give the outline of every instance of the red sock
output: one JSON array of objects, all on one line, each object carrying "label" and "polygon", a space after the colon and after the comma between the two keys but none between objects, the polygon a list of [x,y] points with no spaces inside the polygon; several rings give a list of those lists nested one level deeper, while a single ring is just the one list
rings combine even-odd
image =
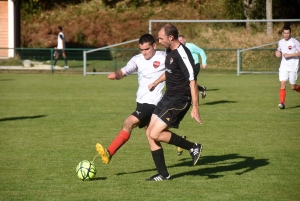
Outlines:
[{"label": "red sock", "polygon": [[285,89],[280,89],[280,96],[279,94],[280,98],[280,103],[284,103],[283,104],[285,103],[285,99],[286,93]]},{"label": "red sock", "polygon": [[122,129],[116,138],[115,138],[109,147],[108,150],[111,155],[114,155],[119,148],[130,138],[130,133],[127,132],[123,130]]},{"label": "red sock", "polygon": [[300,92],[300,86],[299,85],[295,85],[295,90],[298,92]]}]

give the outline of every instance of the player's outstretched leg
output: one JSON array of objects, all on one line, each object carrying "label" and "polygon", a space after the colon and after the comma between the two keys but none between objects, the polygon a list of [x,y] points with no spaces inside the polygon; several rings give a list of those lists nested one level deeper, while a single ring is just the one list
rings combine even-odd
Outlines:
[{"label": "player's outstretched leg", "polygon": [[[182,155],[184,149],[180,147],[177,147],[177,152],[178,156]],[[187,136],[183,136],[181,137],[187,140]]]},{"label": "player's outstretched leg", "polygon": [[105,164],[108,164],[110,162],[111,158],[111,156],[107,149],[104,148],[101,144],[97,143],[96,145],[96,149],[99,154],[102,158],[102,162]]},{"label": "player's outstretched leg", "polygon": [[201,155],[201,153],[203,148],[204,147],[200,144],[195,143],[192,149],[189,150],[191,156],[193,161],[193,165],[196,165]]}]

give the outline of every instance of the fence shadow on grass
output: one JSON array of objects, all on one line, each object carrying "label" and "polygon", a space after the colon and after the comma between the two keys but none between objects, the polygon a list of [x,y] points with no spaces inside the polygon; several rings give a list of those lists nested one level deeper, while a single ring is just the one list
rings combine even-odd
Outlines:
[{"label": "fence shadow on grass", "polygon": [[[172,175],[173,179],[181,177],[188,175],[197,176],[207,177],[209,179],[219,178],[224,176],[226,172],[234,172],[235,175],[241,175],[243,174],[264,166],[269,165],[268,159],[256,159],[253,157],[245,156],[241,156],[238,154],[226,154],[228,155],[212,156],[207,156],[201,157],[196,167],[200,167],[191,171],[183,172],[178,174]],[[191,166],[192,162],[190,158],[184,158],[180,159],[180,163],[169,166],[168,165],[168,169],[178,167],[187,166]],[[139,170],[140,171],[118,173],[117,175],[130,174],[152,171],[156,170],[154,167],[153,169]]]},{"label": "fence shadow on grass", "polygon": [[48,115],[37,115],[35,116],[26,116],[14,117],[4,118],[0,119],[0,122],[7,121],[20,120],[29,119],[33,119],[45,117]]}]

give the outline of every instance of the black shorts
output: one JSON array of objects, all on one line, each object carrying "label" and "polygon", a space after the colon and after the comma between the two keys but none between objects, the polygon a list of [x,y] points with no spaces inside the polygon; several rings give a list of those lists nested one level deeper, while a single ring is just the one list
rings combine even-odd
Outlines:
[{"label": "black shorts", "polygon": [[61,56],[61,54],[66,52],[65,51],[64,49],[57,49],[55,50],[56,54],[60,54]]},{"label": "black shorts", "polygon": [[136,111],[131,114],[140,120],[139,128],[142,128],[149,125],[151,118],[153,112],[155,108],[155,105],[145,103],[141,104],[142,103],[137,103]]},{"label": "black shorts", "polygon": [[189,109],[191,105],[191,97],[189,96],[180,96],[178,95],[174,96],[170,96],[164,95],[163,97],[156,107],[153,113],[154,114],[156,115],[171,128],[178,128],[181,121],[182,120]]},{"label": "black shorts", "polygon": [[194,68],[195,80],[197,80],[197,77],[200,71],[200,64],[198,63],[194,65]]}]

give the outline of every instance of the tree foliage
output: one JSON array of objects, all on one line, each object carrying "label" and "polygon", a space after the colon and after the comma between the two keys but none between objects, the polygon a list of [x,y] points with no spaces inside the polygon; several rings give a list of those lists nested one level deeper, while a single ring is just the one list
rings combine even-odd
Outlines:
[{"label": "tree foliage", "polygon": [[25,1],[21,1],[21,8],[24,13],[31,14],[38,13],[44,10],[50,10],[54,8],[56,7],[54,6],[59,6],[64,7],[71,4],[77,4],[90,1],[91,0],[63,0],[65,1],[57,0],[29,0]]},{"label": "tree foliage", "polygon": [[[251,19],[266,19],[266,0],[257,0],[253,2],[255,2],[255,6],[251,10],[245,10],[244,1],[246,0],[224,0],[224,5],[227,14],[230,19],[246,19],[245,11],[248,15],[249,15]],[[273,0],[273,18],[276,19],[299,19],[300,17],[300,0]],[[248,12],[250,11],[251,13]]]}]

